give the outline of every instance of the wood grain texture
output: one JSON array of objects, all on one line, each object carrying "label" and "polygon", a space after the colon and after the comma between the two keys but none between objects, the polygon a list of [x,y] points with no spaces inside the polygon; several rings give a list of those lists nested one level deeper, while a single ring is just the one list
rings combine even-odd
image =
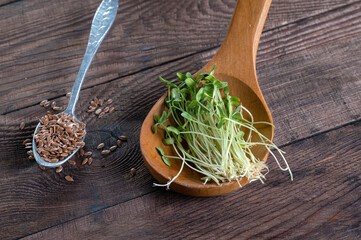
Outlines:
[{"label": "wood grain texture", "polygon": [[[43,99],[54,98],[66,93],[70,89],[75,78],[84,52],[90,27],[91,20],[99,1],[95,0],[81,1],[54,1],[34,0],[5,5],[0,10],[0,28],[2,32],[0,40],[0,76],[1,80],[0,99],[0,115],[36,104]],[[85,88],[142,70],[204,50],[217,47],[221,44],[231,17],[235,0],[223,1],[197,1],[189,0],[183,1],[181,5],[176,1],[126,1],[120,1],[119,13],[113,28],[102,45],[94,60],[84,83]],[[287,1],[274,1],[270,10],[269,19],[265,25],[270,24],[268,29],[286,22],[291,22],[355,1],[325,1],[321,4],[315,1],[295,1],[291,9]],[[37,96],[32,96],[33,88],[37,88]],[[161,15],[157,9],[162,9]],[[50,22],[48,16],[52,16]]]},{"label": "wood grain texture", "polygon": [[[52,228],[35,236],[52,236],[47,233],[65,234],[78,231],[97,236],[130,236],[134,233],[141,238],[164,236],[179,238],[177,231],[180,224],[185,235],[190,237],[208,233],[207,238],[217,237],[209,229],[222,229],[228,238],[245,235],[256,239],[270,236],[318,239],[333,233],[336,239],[342,239],[344,234],[351,239],[359,233],[360,206],[359,195],[360,173],[355,165],[359,159],[359,123],[335,131],[343,144],[335,148],[336,135],[313,135],[360,120],[361,113],[360,50],[360,1],[273,1],[267,22],[269,27],[262,35],[257,58],[257,70],[260,86],[272,113],[276,127],[275,140],[278,145],[290,145],[285,148],[290,165],[296,173],[296,179],[291,185],[272,163],[266,186],[252,184],[235,194],[213,199],[195,199],[152,188],[153,180],[144,166],[139,151],[139,132],[143,119],[153,104],[163,93],[165,89],[156,76],[172,78],[177,71],[195,72],[211,59],[225,34],[235,1],[184,1],[180,2],[158,1],[121,1],[118,21],[101,46],[85,82],[85,88],[81,93],[77,116],[88,124],[90,131],[86,140],[90,149],[102,141],[111,144],[121,132],[129,136],[129,142],[108,157],[102,158],[97,154],[91,167],[67,167],[63,170],[74,177],[75,183],[68,183],[52,171],[41,172],[34,163],[26,159],[26,152],[21,144],[24,139],[30,137],[39,117],[46,112],[37,104],[44,98],[56,100],[60,106],[66,104],[65,93],[69,91],[74,80],[84,51],[92,15],[99,1],[55,1],[25,0],[0,7],[0,114],[0,239],[9,239],[28,235],[46,228]],[[84,112],[93,96],[113,98],[116,112],[98,121]],[[314,159],[327,166],[326,170],[307,166]],[[357,174],[353,175],[347,164],[345,170],[335,171],[344,162],[351,164]],[[272,204],[260,208],[261,200],[268,195]],[[137,174],[131,179],[129,170],[136,166]],[[19,131],[18,126],[21,121],[26,121],[25,130]],[[153,219],[168,224],[169,231]],[[107,222],[112,223],[107,233]],[[163,9],[164,15],[159,15],[159,9]],[[233,215],[224,217],[224,211]],[[62,224],[76,218],[80,220]],[[301,144],[298,140],[308,138]],[[278,17],[281,8],[284,14]],[[185,212],[184,205],[190,206]]]},{"label": "wood grain texture", "polygon": [[104,238],[169,239],[346,239],[351,240],[360,238],[361,232],[360,220],[361,216],[361,171],[359,167],[361,148],[359,143],[361,130],[361,122],[304,140],[283,149],[289,153],[287,158],[292,159],[295,178],[292,182],[278,171],[275,163],[270,163],[271,171],[268,176],[268,180],[264,186],[260,183],[251,184],[239,191],[224,196],[209,198],[188,197],[164,190],[159,190],[128,202],[106,209],[30,236],[25,239],[47,239],[51,237],[55,239],[80,238],[100,239]]}]

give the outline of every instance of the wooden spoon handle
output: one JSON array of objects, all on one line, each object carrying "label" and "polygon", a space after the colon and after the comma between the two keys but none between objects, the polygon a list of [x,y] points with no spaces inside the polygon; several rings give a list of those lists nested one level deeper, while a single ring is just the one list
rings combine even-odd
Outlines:
[{"label": "wooden spoon handle", "polygon": [[[237,4],[235,8],[234,14],[229,27],[228,32],[222,45],[214,57],[202,70],[209,71],[215,63],[217,65],[216,72],[228,75],[242,80],[247,84],[257,83],[252,78],[255,73],[255,67],[257,50],[259,41],[265,20],[272,0],[238,0]],[[250,77],[252,79],[245,79]]]}]

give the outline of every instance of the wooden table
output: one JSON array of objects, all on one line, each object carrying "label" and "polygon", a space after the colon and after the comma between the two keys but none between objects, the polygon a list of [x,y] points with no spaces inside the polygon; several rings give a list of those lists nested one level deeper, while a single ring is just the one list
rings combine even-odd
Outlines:
[{"label": "wooden table", "polygon": [[[81,62],[87,41],[92,17],[101,0],[72,1],[68,0],[0,0],[0,9],[0,239],[196,239],[361,239],[361,233],[361,23],[361,2],[357,0],[273,0],[259,46],[257,64],[259,83],[275,121],[275,143],[284,150],[294,174],[294,182],[269,158],[270,172],[264,185],[256,182],[228,195],[208,198],[195,198],[152,187],[153,179],[143,163],[139,147],[139,133],[143,120],[153,104],[165,92],[165,87],[158,79],[159,74],[171,80],[177,71],[194,73],[210,60],[222,42],[235,5],[236,0],[185,0],[181,1],[155,0],[142,1],[120,0],[116,22],[101,46],[86,77],[77,108],[77,116],[87,124],[86,148],[95,152],[92,166],[65,165],[62,173],[58,174],[52,169],[41,171],[33,160],[28,160],[22,142],[31,136],[40,116],[47,111],[38,104],[43,99],[55,101],[59,107],[67,104],[66,94],[71,88]],[[93,96],[106,99],[113,98],[116,111],[100,119],[85,112]],[[121,133],[130,138],[123,146],[104,158],[94,148],[102,141],[109,147]],[[74,177],[74,182],[64,181],[65,173]],[[136,168],[136,175],[131,177],[130,168]],[[27,124],[22,131],[18,126],[23,121]]]}]

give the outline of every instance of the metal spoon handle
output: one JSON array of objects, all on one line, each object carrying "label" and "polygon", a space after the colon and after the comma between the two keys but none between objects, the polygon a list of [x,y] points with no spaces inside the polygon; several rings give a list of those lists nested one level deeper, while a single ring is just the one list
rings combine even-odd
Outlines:
[{"label": "metal spoon handle", "polygon": [[67,108],[64,112],[74,115],[75,107],[78,100],[80,90],[86,74],[91,62],[105,36],[112,25],[115,19],[117,12],[118,4],[118,0],[103,0],[96,12],[92,22],[90,34],[87,46],[83,60],[81,65],[76,79],[72,89],[70,99]]}]

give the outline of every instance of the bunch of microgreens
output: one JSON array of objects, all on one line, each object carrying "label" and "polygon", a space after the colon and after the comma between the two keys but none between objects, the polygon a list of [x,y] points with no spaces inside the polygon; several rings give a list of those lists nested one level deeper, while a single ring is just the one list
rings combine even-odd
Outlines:
[{"label": "bunch of microgreens", "polygon": [[[177,73],[178,79],[169,82],[160,76],[160,80],[168,86],[168,95],[164,100],[169,112],[164,111],[161,116],[154,115],[155,124],[151,127],[154,134],[159,127],[165,130],[164,144],[173,146],[177,156],[166,156],[161,146],[156,148],[165,164],[171,165],[170,159],[179,159],[183,161],[179,173],[166,184],[153,184],[157,186],[169,186],[179,175],[183,169],[184,165],[204,175],[201,179],[205,184],[210,181],[219,183],[236,180],[240,185],[239,179],[245,177],[251,181],[260,180],[262,184],[269,167],[264,162],[256,158],[250,149],[258,145],[265,147],[275,159],[279,167],[284,171],[289,171],[292,179],[292,173],[283,155],[283,151],[278,148],[275,144],[256,129],[255,124],[272,124],[265,122],[254,122],[252,114],[240,104],[240,99],[229,95],[228,83],[217,80],[214,76],[215,65],[209,73],[202,73],[195,78],[189,73]],[[279,153],[285,164],[285,169],[281,166],[275,155],[270,149],[272,147]],[[259,136],[260,142],[251,142],[253,133]],[[249,132],[246,137],[244,130]],[[165,125],[172,123],[174,125]],[[266,170],[265,174],[261,173]]]}]

